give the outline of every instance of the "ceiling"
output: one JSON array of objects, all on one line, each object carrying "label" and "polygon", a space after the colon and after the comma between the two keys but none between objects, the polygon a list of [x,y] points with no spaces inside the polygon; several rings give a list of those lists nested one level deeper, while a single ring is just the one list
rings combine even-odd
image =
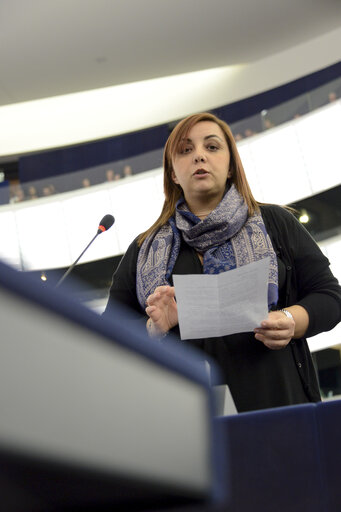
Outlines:
[{"label": "ceiling", "polygon": [[130,0],[0,0],[0,106],[8,104],[165,76],[218,67],[253,62],[330,32],[341,26],[341,0]]}]

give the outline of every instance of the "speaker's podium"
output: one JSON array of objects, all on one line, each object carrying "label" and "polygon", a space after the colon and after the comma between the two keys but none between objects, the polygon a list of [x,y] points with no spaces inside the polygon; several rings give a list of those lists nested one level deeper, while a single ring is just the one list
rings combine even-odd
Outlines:
[{"label": "speaker's podium", "polygon": [[31,278],[0,263],[0,323],[1,327],[0,376],[0,473],[1,511],[104,510],[158,510],[183,506],[217,504],[226,498],[226,461],[221,458],[226,451],[222,447],[213,412],[214,402],[205,368],[197,359],[195,354],[175,342],[164,345],[149,339],[128,313],[118,308],[110,319],[105,319],[70,299],[66,293],[35,282]]}]

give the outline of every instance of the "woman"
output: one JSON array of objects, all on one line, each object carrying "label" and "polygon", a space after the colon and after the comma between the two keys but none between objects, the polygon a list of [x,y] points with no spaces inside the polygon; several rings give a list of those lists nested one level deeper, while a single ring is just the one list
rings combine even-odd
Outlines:
[{"label": "woman", "polygon": [[186,341],[208,354],[218,362],[225,382],[229,386],[238,411],[266,408],[320,400],[319,388],[309,349],[305,338],[333,328],[341,319],[341,288],[329,269],[329,263],[310,236],[290,212],[278,206],[258,204],[251,193],[231,131],[226,124],[211,114],[205,113],[190,116],[179,123],[170,135],[164,150],[164,182],[165,202],[159,219],[130,245],[114,276],[106,313],[110,310],[111,299],[115,299],[147,315],[146,327],[151,337],[162,338],[170,331],[178,335],[178,315],[172,278],[172,274],[220,273],[270,256],[270,268],[268,282],[269,315],[255,331],[215,338]]}]

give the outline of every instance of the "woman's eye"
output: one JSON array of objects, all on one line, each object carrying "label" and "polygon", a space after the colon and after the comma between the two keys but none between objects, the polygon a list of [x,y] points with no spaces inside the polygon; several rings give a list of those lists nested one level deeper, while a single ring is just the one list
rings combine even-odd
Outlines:
[{"label": "woman's eye", "polygon": [[180,150],[181,155],[182,154],[185,154],[190,152],[191,148],[192,147],[186,146],[184,147]]},{"label": "woman's eye", "polygon": [[216,151],[218,148],[218,146],[214,144],[209,144],[208,147],[209,150],[212,151]]}]

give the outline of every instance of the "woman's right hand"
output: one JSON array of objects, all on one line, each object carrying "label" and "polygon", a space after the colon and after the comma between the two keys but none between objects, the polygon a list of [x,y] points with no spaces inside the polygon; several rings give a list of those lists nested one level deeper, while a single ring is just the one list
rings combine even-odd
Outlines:
[{"label": "woman's right hand", "polygon": [[173,327],[178,324],[178,318],[177,305],[175,299],[175,292],[174,287],[168,286],[158,286],[155,290],[147,299],[147,306],[145,310],[150,319],[148,321],[148,330],[151,335],[156,337],[165,334]]}]

